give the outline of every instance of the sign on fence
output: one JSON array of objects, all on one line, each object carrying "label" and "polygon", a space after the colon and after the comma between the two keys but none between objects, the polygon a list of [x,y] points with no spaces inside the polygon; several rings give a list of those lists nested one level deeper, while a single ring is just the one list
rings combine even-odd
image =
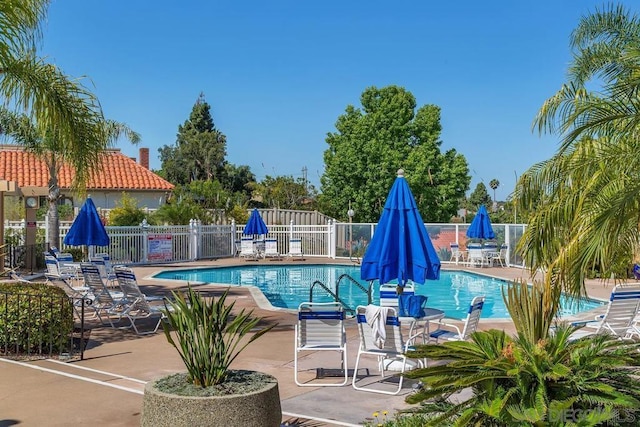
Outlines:
[{"label": "sign on fence", "polygon": [[173,259],[172,250],[172,238],[171,234],[148,234],[148,261],[169,261]]}]

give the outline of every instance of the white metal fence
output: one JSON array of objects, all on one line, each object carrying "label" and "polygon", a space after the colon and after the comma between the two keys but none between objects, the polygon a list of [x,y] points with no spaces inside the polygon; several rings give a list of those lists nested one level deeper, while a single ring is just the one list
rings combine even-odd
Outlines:
[{"label": "white metal fence", "polygon": [[[244,225],[201,225],[197,220],[192,220],[189,225],[177,226],[152,226],[106,227],[110,240],[109,246],[95,248],[95,252],[105,252],[110,254],[112,262],[126,264],[142,264],[164,262],[176,262],[231,257],[235,255],[242,235]],[[268,225],[269,233],[264,238],[276,238],[279,253],[286,255],[289,251],[289,241],[293,238],[301,238],[304,256],[354,259],[361,259],[376,228],[376,223],[342,223],[329,221],[327,225],[298,225],[291,222],[287,225]],[[425,225],[441,262],[451,262],[450,243],[456,243],[464,247],[468,224],[438,224],[430,223]],[[515,249],[526,227],[524,224],[493,224],[498,244],[508,244],[507,265],[522,267],[524,262]],[[14,223],[5,222],[5,228],[14,239],[24,234],[25,226],[24,222]],[[61,223],[59,248],[63,250],[68,249],[62,242],[70,227],[71,223]],[[39,223],[40,232],[44,234],[45,223]]]}]

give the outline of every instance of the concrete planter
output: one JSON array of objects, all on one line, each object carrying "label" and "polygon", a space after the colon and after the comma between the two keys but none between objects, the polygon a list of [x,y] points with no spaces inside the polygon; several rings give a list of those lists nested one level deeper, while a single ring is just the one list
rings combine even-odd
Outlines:
[{"label": "concrete planter", "polygon": [[280,427],[282,416],[277,380],[273,377],[273,381],[265,384],[264,388],[257,391],[243,394],[233,394],[222,396],[196,397],[164,393],[157,388],[156,384],[160,379],[148,382],[145,387],[141,420],[141,427],[186,426],[194,427],[202,426]]}]

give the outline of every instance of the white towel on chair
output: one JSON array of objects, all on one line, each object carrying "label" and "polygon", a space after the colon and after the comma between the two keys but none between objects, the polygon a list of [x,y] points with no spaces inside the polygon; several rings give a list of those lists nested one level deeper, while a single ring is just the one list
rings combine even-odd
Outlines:
[{"label": "white towel on chair", "polygon": [[365,318],[372,331],[372,338],[375,345],[379,348],[383,348],[386,337],[386,321],[389,308],[387,307],[382,307],[374,305],[367,305],[365,313]]}]

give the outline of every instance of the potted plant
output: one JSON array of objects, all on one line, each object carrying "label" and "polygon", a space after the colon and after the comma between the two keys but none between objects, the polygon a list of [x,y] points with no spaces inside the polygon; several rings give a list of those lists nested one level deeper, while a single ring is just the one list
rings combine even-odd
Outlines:
[{"label": "potted plant", "polygon": [[218,298],[205,298],[190,287],[185,293],[172,292],[173,299],[165,303],[165,319],[163,329],[168,342],[176,348],[186,367],[187,372],[168,375],[149,382],[145,388],[141,421],[141,426],[186,426],[205,425],[209,426],[236,425],[261,427],[280,426],[282,417],[277,380],[273,376],[254,371],[230,369],[230,365],[244,348],[276,325],[269,326],[247,337],[261,319],[253,317],[253,309],[248,312],[244,309],[235,315],[231,313],[235,303],[225,304],[228,289]]}]

